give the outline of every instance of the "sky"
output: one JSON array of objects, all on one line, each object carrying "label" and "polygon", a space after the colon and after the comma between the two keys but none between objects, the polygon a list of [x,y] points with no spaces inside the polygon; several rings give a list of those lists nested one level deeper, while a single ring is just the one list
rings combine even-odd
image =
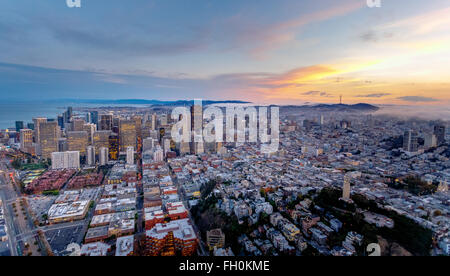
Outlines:
[{"label": "sky", "polygon": [[68,8],[65,0],[3,0],[0,12],[0,100],[5,101],[71,98],[86,99],[147,99],[170,100],[192,99],[219,100],[240,100],[272,104],[338,103],[341,95],[344,103],[358,103],[439,106],[450,107],[450,0],[381,0],[381,7],[369,8],[365,0],[129,0],[81,0],[82,8]]}]

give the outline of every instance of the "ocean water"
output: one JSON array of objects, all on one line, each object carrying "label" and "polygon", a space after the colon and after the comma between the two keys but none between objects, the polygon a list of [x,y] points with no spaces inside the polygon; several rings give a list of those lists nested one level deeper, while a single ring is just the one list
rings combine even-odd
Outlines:
[{"label": "ocean water", "polygon": [[[31,123],[33,118],[38,117],[54,118],[55,119],[66,110],[68,106],[77,107],[90,107],[113,106],[125,106],[125,105],[105,104],[96,104],[74,103],[60,102],[62,103],[54,102],[50,103],[46,102],[4,102],[0,101],[0,129],[15,128],[15,121],[24,121],[25,127],[27,123]],[[135,105],[127,104],[126,106],[133,106]],[[136,105],[136,107],[142,107],[142,105]]]}]

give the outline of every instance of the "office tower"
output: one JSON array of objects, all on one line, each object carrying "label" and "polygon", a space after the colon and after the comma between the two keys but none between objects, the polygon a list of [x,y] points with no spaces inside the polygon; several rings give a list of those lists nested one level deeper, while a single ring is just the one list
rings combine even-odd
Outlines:
[{"label": "office tower", "polygon": [[133,147],[136,151],[137,145],[137,135],[135,121],[133,120],[122,119],[119,123],[119,138],[120,144],[119,151],[122,152],[126,151],[128,147]]},{"label": "office tower", "polygon": [[203,154],[204,152],[204,143],[202,142],[197,142],[199,143],[194,143],[195,145],[195,153],[196,155]]},{"label": "office tower", "polygon": [[71,151],[79,151],[81,157],[82,156],[86,156],[86,151],[88,144],[88,135],[86,131],[69,131],[68,133],[67,131],[67,136],[68,150]]},{"label": "office tower", "polygon": [[72,122],[72,126],[71,130],[74,131],[84,131],[84,129],[83,128],[86,123],[85,120],[81,119],[74,119]]},{"label": "office tower", "polygon": [[79,169],[80,167],[80,156],[79,152],[75,151],[76,152],[71,152],[67,151],[69,152],[54,152],[51,154],[52,162],[52,168],[53,170],[64,169]]},{"label": "office tower", "polygon": [[109,138],[111,134],[111,131],[95,131],[93,135],[93,145],[96,149],[96,154],[99,154],[99,149],[103,147],[108,148],[109,148]]},{"label": "office tower", "polygon": [[101,115],[100,116],[99,126],[98,129],[101,130],[112,130],[113,122],[113,115],[109,114],[103,114]]},{"label": "office tower", "polygon": [[86,152],[87,157],[86,159],[87,165],[91,166],[95,165],[96,159],[95,147],[92,146],[88,146],[86,150],[87,154]]},{"label": "office tower", "polygon": [[34,123],[28,123],[27,126],[28,129],[34,130],[35,128],[35,127]]},{"label": "office tower", "polygon": [[58,151],[58,145],[57,141],[59,137],[59,128],[56,122],[39,122],[38,127],[39,139],[38,137],[39,145],[39,152],[43,159],[51,158],[51,153]]},{"label": "office tower", "polygon": [[319,122],[321,126],[324,125],[324,116],[322,115],[320,115]]},{"label": "office tower", "polygon": [[113,117],[112,126],[112,130],[113,132],[118,134],[119,132],[119,127],[121,118],[119,117]]},{"label": "office tower", "polygon": [[73,108],[72,107],[68,107],[67,112],[69,120],[72,118],[73,114]]},{"label": "office tower", "polygon": [[85,114],[85,122],[88,123],[92,123],[91,112],[90,114],[89,112]]},{"label": "office tower", "polygon": [[164,138],[163,141],[164,154],[168,154],[166,153],[168,152],[172,149],[170,149],[171,141],[169,138]]},{"label": "office tower", "polygon": [[90,119],[91,119],[90,123],[92,123],[96,125],[98,125],[99,121],[99,116],[98,111],[93,111],[91,112],[90,113]]},{"label": "office tower", "polygon": [[202,105],[195,104],[190,108],[191,116],[191,129],[193,134],[199,135],[203,134],[199,131],[202,131],[203,117],[203,110]]},{"label": "office tower", "polygon": [[118,160],[119,154],[119,136],[116,134],[111,134],[109,137],[109,156],[110,160]]},{"label": "office tower", "polygon": [[68,108],[63,114],[64,120],[64,124],[69,123],[71,121],[73,114],[73,109],[72,107],[68,107]]},{"label": "office tower", "polygon": [[406,131],[403,138],[403,149],[408,152],[417,152],[418,150],[418,136],[417,132],[409,130],[410,131]]},{"label": "office tower", "polygon": [[350,178],[349,176],[345,175],[344,178],[343,193],[342,198],[345,200],[349,200],[350,198],[351,191]]},{"label": "office tower", "polygon": [[63,152],[68,151],[68,147],[67,140],[66,138],[59,138],[58,141],[58,152]]},{"label": "office tower", "polygon": [[37,143],[39,143],[40,134],[39,127],[41,123],[47,122],[47,118],[33,118],[34,129],[35,141]]},{"label": "office tower", "polygon": [[151,138],[147,138],[143,140],[143,152],[149,151],[153,149],[154,145],[154,144],[156,141],[155,139]]},{"label": "office tower", "polygon": [[135,122],[136,134],[137,137],[142,137],[142,117],[140,116],[133,116],[133,118],[132,118],[134,121]]},{"label": "office tower", "polygon": [[437,146],[437,139],[435,135],[430,133],[428,134],[426,134],[424,138],[424,147],[427,149],[432,148]]},{"label": "office tower", "polygon": [[100,166],[105,166],[109,160],[108,155],[109,155],[109,151],[107,147],[101,147],[99,151],[99,160]]},{"label": "office tower", "polygon": [[16,121],[15,124],[17,133],[18,132],[20,132],[20,130],[24,129],[24,122],[22,121]]},{"label": "office tower", "polygon": [[130,146],[128,148],[127,146],[126,152],[126,156],[127,164],[132,165],[134,164],[134,147]]},{"label": "office tower", "polygon": [[94,134],[96,130],[96,125],[91,123],[88,123],[83,125],[83,129],[82,130],[87,132],[88,134],[88,141],[91,146],[93,143]]},{"label": "office tower", "polygon": [[60,115],[59,114],[57,118],[58,126],[62,129],[66,128],[65,127],[64,122],[64,116]]},{"label": "office tower", "polygon": [[151,128],[152,130],[156,130],[157,126],[156,124],[157,120],[157,116],[154,112],[151,116]]},{"label": "office tower", "polygon": [[30,129],[21,129],[20,132],[20,148],[23,152],[32,154],[33,142],[33,131]]},{"label": "office tower", "polygon": [[188,142],[181,142],[180,145],[180,154],[190,154],[190,143]]},{"label": "office tower", "polygon": [[135,123],[136,133],[136,151],[137,153],[141,153],[142,151],[142,130],[142,117],[140,116],[134,116],[133,119]]},{"label": "office tower", "polygon": [[167,114],[162,114],[160,117],[160,125],[162,126],[166,126],[168,123]]},{"label": "office tower", "polygon": [[73,112],[72,107],[69,107],[63,114],[63,125],[66,130],[72,130],[71,119],[72,121]]},{"label": "office tower", "polygon": [[143,140],[150,137],[150,134],[152,130],[151,121],[148,120],[148,121],[143,124],[142,133],[142,138]]},{"label": "office tower", "polygon": [[164,153],[161,147],[159,146],[157,146],[154,152],[153,156],[153,160],[156,162],[162,162],[164,159]]},{"label": "office tower", "polygon": [[446,130],[444,125],[437,125],[435,126],[434,127],[434,135],[436,136],[437,140],[437,145],[439,146],[445,143],[445,134]]}]

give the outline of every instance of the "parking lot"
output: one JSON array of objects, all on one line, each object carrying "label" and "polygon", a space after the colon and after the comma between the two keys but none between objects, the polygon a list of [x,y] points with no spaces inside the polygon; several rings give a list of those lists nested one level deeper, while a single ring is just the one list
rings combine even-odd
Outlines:
[{"label": "parking lot", "polygon": [[60,255],[60,253],[66,249],[69,244],[74,243],[80,243],[82,240],[84,235],[83,230],[83,225],[78,225],[78,226],[63,228],[64,229],[49,230],[45,232],[48,241],[55,255]]},{"label": "parking lot", "polygon": [[28,201],[30,208],[30,209],[35,219],[37,219],[40,223],[44,223],[43,216],[45,214],[46,214],[56,198],[56,196],[36,196],[34,197],[30,197],[29,196]]}]

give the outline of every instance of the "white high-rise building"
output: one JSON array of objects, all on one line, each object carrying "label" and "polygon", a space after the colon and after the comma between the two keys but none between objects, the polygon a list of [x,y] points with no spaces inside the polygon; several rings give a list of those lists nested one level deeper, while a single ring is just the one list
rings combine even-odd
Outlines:
[{"label": "white high-rise building", "polygon": [[320,115],[320,122],[319,120],[320,125],[324,125],[324,116],[322,115]]},{"label": "white high-rise building", "polygon": [[53,152],[52,155],[52,168],[53,170],[62,169],[79,169],[80,167],[80,155],[79,151],[69,151],[65,152]]},{"label": "white high-rise building", "polygon": [[164,114],[160,116],[160,125],[163,126],[167,125],[168,123],[168,121],[167,114]]},{"label": "white high-rise building", "polygon": [[132,165],[134,164],[134,147],[127,147],[126,154],[126,156],[127,164]]},{"label": "white high-rise building", "polygon": [[87,165],[91,166],[95,165],[96,161],[96,154],[95,147],[93,146],[88,146],[87,149]]},{"label": "white high-rise building", "polygon": [[143,140],[143,152],[147,151],[151,151],[153,148],[155,144],[156,140],[154,138],[150,137]]},{"label": "white high-rise building", "polygon": [[105,147],[101,147],[99,151],[99,158],[100,166],[102,166],[106,165],[109,160],[109,152],[108,148]]},{"label": "white high-rise building", "polygon": [[427,149],[432,148],[437,146],[437,138],[435,134],[429,133],[430,134],[426,134],[424,138],[424,147]]},{"label": "white high-rise building", "polygon": [[154,152],[153,156],[153,160],[156,162],[162,162],[164,159],[164,153],[161,147],[159,145]]},{"label": "white high-rise building", "polygon": [[171,139],[170,141],[170,139],[165,138],[163,143],[164,149],[164,153],[166,156],[167,152],[171,151],[170,150]]}]

